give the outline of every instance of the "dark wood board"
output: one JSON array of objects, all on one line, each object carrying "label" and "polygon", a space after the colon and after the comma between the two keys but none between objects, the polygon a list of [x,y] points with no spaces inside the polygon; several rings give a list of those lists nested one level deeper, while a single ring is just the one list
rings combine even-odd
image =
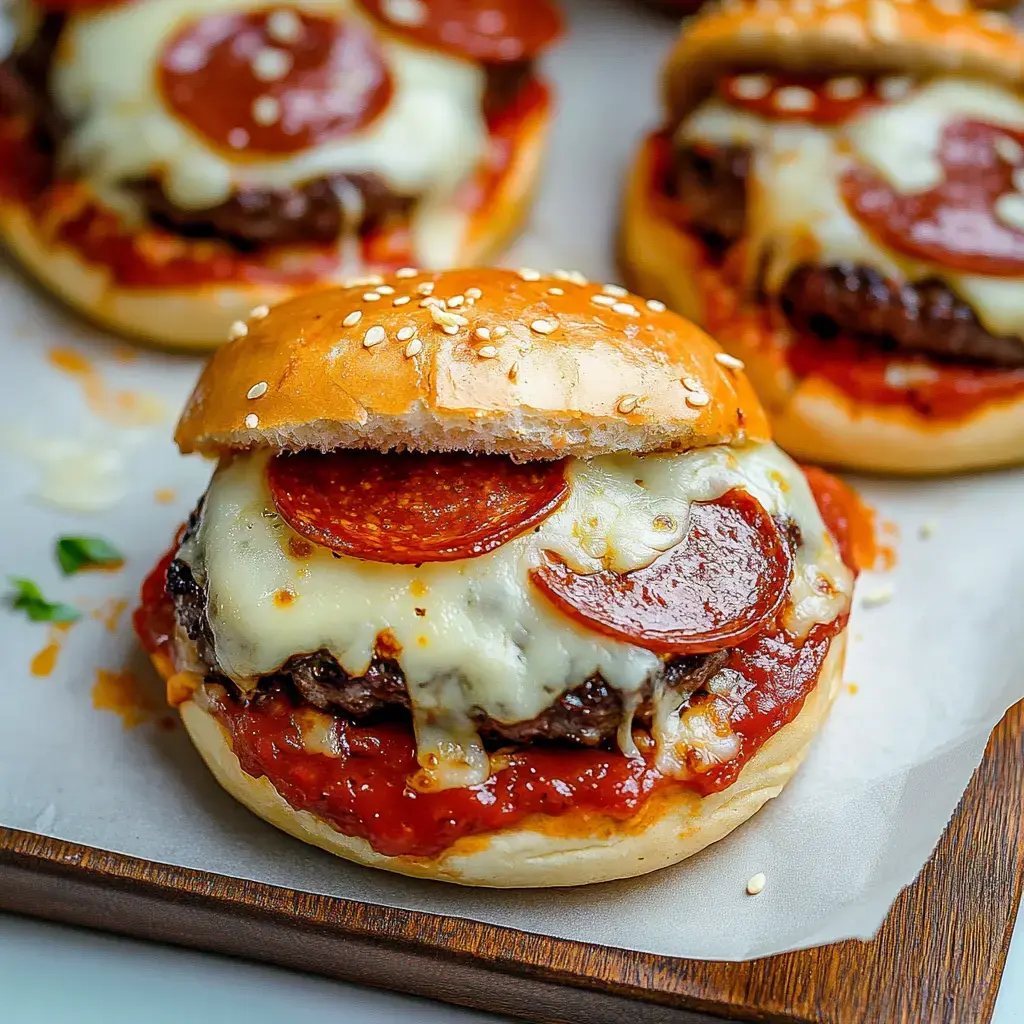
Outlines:
[{"label": "dark wood board", "polygon": [[535,1020],[585,1024],[659,1022],[760,1021],[793,1024],[985,1024],[991,1017],[1024,879],[1024,703],[1011,710],[993,734],[986,756],[937,848],[918,880],[900,895],[877,937],[869,943],[849,942],[738,964],[674,959],[549,938],[463,920],[299,893],[278,887],[154,863],[10,829],[0,829],[0,909],[269,962]]}]

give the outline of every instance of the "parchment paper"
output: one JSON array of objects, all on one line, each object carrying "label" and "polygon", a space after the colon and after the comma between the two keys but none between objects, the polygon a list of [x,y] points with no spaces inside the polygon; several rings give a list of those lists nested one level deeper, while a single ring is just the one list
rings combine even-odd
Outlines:
[{"label": "parchment paper", "polygon": [[[864,578],[861,596],[892,585],[893,599],[880,607],[855,609],[847,678],[858,690],[843,693],[803,769],[783,795],[727,840],[685,864],[641,880],[556,892],[490,892],[408,880],[344,864],[261,823],[216,787],[179,727],[167,728],[159,684],[135,648],[126,614],[113,632],[90,615],[68,632],[53,674],[33,677],[28,665],[49,640],[47,628],[1,611],[0,823],[134,855],[304,890],[483,920],[562,937],[679,956],[741,959],[875,932],[899,889],[914,879],[941,832],[981,756],[988,733],[1008,706],[1024,695],[1024,638],[1018,612],[1024,602],[1024,552],[1018,539],[1024,496],[1024,474],[1015,471],[936,482],[857,482],[870,502],[900,529],[898,566],[883,579]],[[0,419],[3,528],[0,532],[0,570],[36,579],[48,596],[94,608],[109,599],[130,599],[205,485],[210,464],[179,458],[169,438],[174,417],[199,369],[197,360],[130,351],[59,310],[0,266]],[[657,120],[655,74],[674,31],[670,24],[624,3],[583,0],[572,6],[572,36],[549,64],[563,97],[547,175],[530,230],[509,263],[579,268],[595,279],[614,279],[611,243],[621,175],[637,138]],[[41,440],[104,454],[109,485],[127,496],[108,510],[86,517],[43,505],[38,498]],[[61,579],[51,557],[55,536],[90,531],[116,540],[128,557],[122,572]],[[126,728],[120,715],[93,707],[97,669],[134,673],[136,727]],[[130,429],[110,423],[114,392],[127,389],[161,398],[163,421]],[[53,367],[47,355],[58,344],[89,355],[99,375],[91,382]],[[764,871],[768,886],[756,899],[744,894],[748,877]]]}]

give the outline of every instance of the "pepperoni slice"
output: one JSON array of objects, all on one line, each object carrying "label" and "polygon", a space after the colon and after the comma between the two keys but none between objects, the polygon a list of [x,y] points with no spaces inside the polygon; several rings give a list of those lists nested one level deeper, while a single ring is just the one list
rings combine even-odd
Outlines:
[{"label": "pepperoni slice", "polygon": [[729,104],[772,120],[798,120],[821,125],[834,125],[846,120],[866,107],[884,102],[879,90],[887,88],[877,80],[850,76],[823,79],[819,76],[748,74],[726,75],[719,83],[719,91]]},{"label": "pepperoni slice", "polygon": [[686,539],[645,568],[622,574],[607,570],[592,574],[578,574],[548,552],[547,562],[532,572],[532,581],[567,615],[606,635],[658,652],[684,654],[711,652],[730,647],[758,632],[777,612],[785,598],[792,573],[791,555],[774,522],[758,501],[745,491],[733,490],[713,502],[692,504]]},{"label": "pepperoni slice", "polygon": [[535,56],[561,34],[562,22],[557,10],[548,0],[361,0],[362,5],[392,30],[421,44],[484,63],[498,64],[525,61]]},{"label": "pepperoni slice", "polygon": [[461,454],[389,453],[353,450],[329,453],[307,452],[279,455],[269,464],[268,480],[275,507],[291,528],[308,540],[346,555],[379,562],[410,564],[478,557],[523,533],[551,514],[568,494],[563,462],[513,463],[508,457]]},{"label": "pepperoni slice", "polygon": [[160,57],[159,81],[168,106],[199,132],[221,148],[277,154],[300,151],[326,139],[348,134],[366,126],[386,108],[393,87],[378,43],[370,31],[351,21],[314,15],[285,6],[258,12],[214,15],[188,24],[171,41]]},{"label": "pepperoni slice", "polygon": [[861,166],[848,170],[841,180],[841,191],[851,214],[884,244],[904,254],[962,272],[985,275],[1010,276],[1024,274],[1024,197],[1015,186],[1024,172],[1024,133],[977,121],[961,120],[945,125],[936,156],[945,179],[927,191],[908,194],[900,192],[872,168]]}]

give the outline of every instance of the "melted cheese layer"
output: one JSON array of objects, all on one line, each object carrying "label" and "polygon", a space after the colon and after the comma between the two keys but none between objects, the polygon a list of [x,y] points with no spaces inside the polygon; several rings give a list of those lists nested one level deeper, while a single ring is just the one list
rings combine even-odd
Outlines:
[{"label": "melted cheese layer", "polygon": [[891,104],[869,109],[836,127],[766,119],[730,106],[717,98],[707,100],[677,129],[680,142],[741,143],[755,149],[748,189],[747,270],[750,283],[764,266],[766,290],[776,293],[796,266],[806,261],[821,265],[849,262],[872,267],[896,281],[917,282],[937,276],[973,307],[990,333],[1024,336],[1024,280],[957,273],[938,265],[910,259],[880,244],[850,215],[839,193],[839,178],[854,160],[868,163],[898,189],[908,194],[929,189],[943,174],[936,155],[943,127],[953,119],[972,118],[1024,130],[1024,101],[994,85],[962,79],[937,78]]},{"label": "melted cheese layer", "polygon": [[[277,158],[241,151],[236,154],[214,147],[167,107],[158,91],[156,69],[164,46],[190,21],[221,13],[265,9],[257,0],[140,0],[71,16],[62,35],[50,85],[60,111],[74,126],[62,150],[62,159],[117,210],[133,200],[123,187],[126,180],[159,177],[169,199],[184,209],[204,209],[226,201],[237,188],[288,188],[320,177],[350,173],[377,173],[395,193],[422,197],[430,208],[445,207],[459,184],[472,174],[487,149],[487,131],[480,108],[486,80],[482,67],[376,32],[395,87],[388,107],[365,128]],[[345,17],[375,28],[351,0],[308,0],[286,6],[322,16]],[[439,265],[452,262],[462,235],[431,251],[424,232],[416,232],[418,254]]]}]

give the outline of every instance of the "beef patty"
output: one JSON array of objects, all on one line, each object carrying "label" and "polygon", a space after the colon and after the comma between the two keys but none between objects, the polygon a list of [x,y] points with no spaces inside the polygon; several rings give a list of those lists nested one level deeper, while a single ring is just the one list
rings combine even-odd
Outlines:
[{"label": "beef patty", "polygon": [[[415,198],[393,193],[379,176],[367,173],[325,176],[287,189],[241,189],[220,205],[204,209],[185,209],[168,198],[158,177],[127,183],[139,199],[153,223],[186,237],[225,240],[243,252],[274,245],[331,244],[343,234],[368,234],[390,216],[406,216]],[[31,43],[22,51],[0,64],[0,112],[14,112],[30,117],[34,126],[32,141],[41,161],[35,179],[43,189],[55,178],[59,145],[69,130],[49,93],[48,78],[66,15],[47,13]],[[485,66],[487,80],[482,107],[486,115],[493,116],[513,103],[534,72],[531,61],[502,66]]]},{"label": "beef patty", "polygon": [[[402,669],[395,659],[375,655],[364,675],[350,676],[329,652],[323,650],[291,656],[277,672],[260,678],[256,693],[285,688],[318,708],[361,720],[397,712],[408,713],[410,702]],[[542,741],[594,747],[613,745],[623,716],[622,696],[596,673],[581,684],[561,695],[541,714],[529,720],[513,723],[501,722],[479,711],[474,717],[482,738],[498,743],[530,744]],[[175,559],[168,570],[167,589],[173,600],[178,623],[191,639],[211,678],[233,690],[233,685],[218,672],[205,595],[186,562]],[[725,650],[713,654],[671,657],[664,665],[664,682],[684,695],[703,687],[720,669],[729,655]],[[641,696],[645,702],[650,698],[650,684]],[[644,707],[637,712],[643,719]]]},{"label": "beef patty", "polygon": [[[935,359],[1009,368],[1024,367],[1024,341],[1020,337],[992,335],[981,323],[973,309],[939,279],[900,285],[870,267],[844,264],[823,267],[809,264],[797,267],[783,285],[778,299],[782,311],[792,325],[826,341],[841,334],[877,344],[884,350],[925,355]],[[677,149],[669,188],[684,209],[689,223],[716,258],[742,237],[746,227],[747,189],[752,150],[746,145],[716,147],[701,143]]]}]

